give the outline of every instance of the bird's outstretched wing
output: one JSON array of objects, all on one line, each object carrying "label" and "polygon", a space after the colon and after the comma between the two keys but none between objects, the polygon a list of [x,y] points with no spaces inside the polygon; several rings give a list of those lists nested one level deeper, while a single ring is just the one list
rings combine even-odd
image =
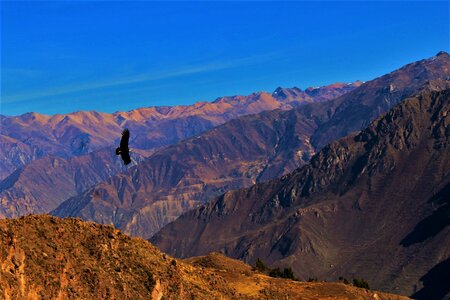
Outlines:
[{"label": "bird's outstretched wing", "polygon": [[125,149],[128,150],[128,145],[130,134],[129,130],[128,129],[124,129],[122,133],[122,137],[120,143],[120,147],[122,151],[122,153]]}]

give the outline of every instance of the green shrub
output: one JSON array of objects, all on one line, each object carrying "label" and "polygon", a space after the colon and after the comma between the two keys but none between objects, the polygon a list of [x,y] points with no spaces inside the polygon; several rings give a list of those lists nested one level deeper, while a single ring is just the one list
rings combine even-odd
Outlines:
[{"label": "green shrub", "polygon": [[340,281],[344,283],[345,284],[349,284],[349,281],[345,278],[341,276],[337,279]]},{"label": "green shrub", "polygon": [[368,289],[370,289],[369,284],[363,279],[353,279],[353,285],[356,287]]},{"label": "green shrub", "polygon": [[284,278],[293,279],[291,280],[296,280],[296,279],[292,270],[290,266],[289,268],[284,268],[283,270],[282,277]]},{"label": "green shrub", "polygon": [[257,259],[255,263],[255,269],[260,272],[264,272],[269,269],[268,268],[264,262],[258,258]]},{"label": "green shrub", "polygon": [[269,276],[274,277],[282,277],[282,273],[280,269],[281,268],[274,268],[273,270],[272,268],[269,272]]},{"label": "green shrub", "polygon": [[291,267],[287,268],[284,268],[282,272],[280,269],[281,268],[275,268],[270,270],[269,272],[269,276],[274,277],[284,278],[294,280],[298,280],[294,275],[294,274]]}]

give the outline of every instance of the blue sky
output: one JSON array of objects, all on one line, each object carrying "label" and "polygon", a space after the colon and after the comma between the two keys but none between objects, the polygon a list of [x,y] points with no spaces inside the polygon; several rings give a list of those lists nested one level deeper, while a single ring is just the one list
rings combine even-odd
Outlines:
[{"label": "blue sky", "polygon": [[339,81],[369,80],[393,70],[407,63],[432,56],[441,50],[449,51],[449,1],[431,2],[406,1],[396,2],[339,1],[317,2],[107,2],[70,1],[50,2],[1,2],[1,114],[16,115],[31,111],[49,114],[86,110],[111,112],[149,106],[190,104],[200,100],[211,101],[220,96],[242,94],[263,90],[272,92],[278,86],[303,88],[323,85]]}]

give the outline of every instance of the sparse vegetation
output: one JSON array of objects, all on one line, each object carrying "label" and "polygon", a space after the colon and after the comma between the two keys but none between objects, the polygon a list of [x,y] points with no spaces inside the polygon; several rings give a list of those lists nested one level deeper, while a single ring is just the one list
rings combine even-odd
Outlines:
[{"label": "sparse vegetation", "polygon": [[268,274],[269,276],[274,277],[282,277],[282,273],[280,269],[281,268],[273,268],[275,269],[270,269],[269,273]]},{"label": "sparse vegetation", "polygon": [[291,267],[285,268],[282,271],[279,267],[272,269],[270,268],[260,259],[258,257],[255,263],[255,270],[264,273],[268,272],[267,273],[269,276],[274,277],[284,278],[294,280],[299,280],[295,276],[293,271]]},{"label": "sparse vegetation", "polygon": [[341,276],[337,279],[340,281],[344,283],[345,284],[349,284],[349,281],[345,278],[342,276]]},{"label": "sparse vegetation", "polygon": [[279,268],[271,269],[269,273],[269,276],[273,277],[277,277],[289,279],[294,280],[298,280],[294,275],[294,274],[291,267],[287,267],[289,268],[284,268],[282,272]]}]

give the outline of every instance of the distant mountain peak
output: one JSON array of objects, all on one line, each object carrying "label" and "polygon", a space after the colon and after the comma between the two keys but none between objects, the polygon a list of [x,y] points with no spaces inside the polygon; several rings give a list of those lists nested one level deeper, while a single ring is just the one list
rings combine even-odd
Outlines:
[{"label": "distant mountain peak", "polygon": [[272,94],[273,97],[278,100],[285,100],[289,98],[295,97],[304,93],[301,89],[297,88],[298,87],[288,88],[278,87]]},{"label": "distant mountain peak", "polygon": [[449,57],[450,56],[447,52],[443,51],[441,51],[437,53],[436,56],[437,57],[441,56],[445,56]]},{"label": "distant mountain peak", "polygon": [[324,86],[319,86],[309,87],[303,90],[297,87],[288,88],[278,87],[275,90],[272,94],[272,96],[279,101],[290,102],[294,99],[301,99],[303,103],[319,102],[324,101],[330,100],[339,96],[339,95],[352,90],[360,86],[363,83],[358,81],[353,83],[343,83],[339,82],[331,84]]}]

